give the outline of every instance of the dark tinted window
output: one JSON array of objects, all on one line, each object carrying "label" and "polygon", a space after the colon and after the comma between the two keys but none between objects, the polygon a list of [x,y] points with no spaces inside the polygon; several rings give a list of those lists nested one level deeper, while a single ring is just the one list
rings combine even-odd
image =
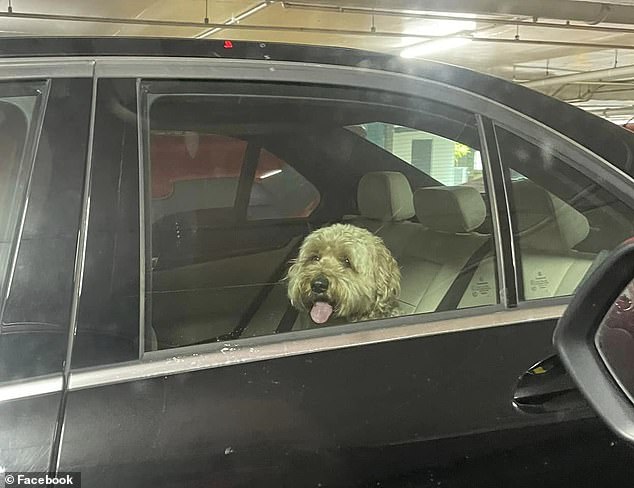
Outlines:
[{"label": "dark tinted window", "polygon": [[[17,96],[24,101],[12,103],[10,98],[2,98],[3,102],[19,108],[22,115],[14,109],[0,111],[10,125],[0,131],[13,134],[11,148],[3,149],[2,171],[16,175],[15,186],[7,184],[1,197],[6,204],[3,215],[5,223],[3,246],[10,249],[7,261],[5,285],[7,298],[3,304],[0,340],[0,379],[11,379],[39,375],[61,370],[65,358],[71,306],[74,266],[81,202],[88,130],[91,86],[90,80],[63,79],[51,81],[46,114],[42,114],[42,104],[47,84],[17,83],[10,88],[25,91]],[[15,225],[15,217],[5,218],[17,208],[19,221],[24,211],[24,226]],[[25,136],[14,133],[28,128]],[[30,171],[36,149],[34,165]],[[42,134],[38,139],[39,126]]]},{"label": "dark tinted window", "polygon": [[[285,332],[386,317],[491,305],[497,302],[495,262],[488,216],[488,201],[481,168],[475,160],[480,141],[473,114],[427,100],[377,92],[278,85],[181,82],[149,82],[141,86],[146,94],[146,164],[152,177],[147,189],[148,236],[146,294],[146,329],[155,332],[159,349]],[[175,175],[189,172],[192,185],[178,205],[165,203],[179,192],[179,176],[174,184],[163,184],[165,174]],[[379,120],[391,129],[391,146],[369,139],[367,127],[374,127]],[[155,141],[167,134],[178,135],[178,157],[167,158]],[[424,172],[424,149],[413,141],[431,140],[438,164]],[[206,137],[223,147],[215,152],[201,148]],[[408,159],[398,155],[393,141],[409,148]],[[324,236],[322,242],[311,232],[334,224],[345,225],[315,234]]]}]

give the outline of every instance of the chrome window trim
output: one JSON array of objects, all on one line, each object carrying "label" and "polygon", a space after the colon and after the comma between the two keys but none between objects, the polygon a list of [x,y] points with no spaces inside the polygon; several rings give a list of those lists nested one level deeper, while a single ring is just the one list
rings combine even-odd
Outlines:
[{"label": "chrome window trim", "polygon": [[0,59],[0,80],[17,79],[72,78],[79,78],[83,77],[90,78],[93,76],[93,70],[94,60],[90,58],[68,56],[70,57],[54,57],[38,58],[34,57],[26,58],[8,58]]},{"label": "chrome window trim", "polygon": [[42,396],[47,394],[61,392],[63,387],[63,376],[61,372],[53,375],[48,375],[40,377],[17,380],[11,382],[0,384],[0,404],[6,402],[23,398],[28,398]]},{"label": "chrome window trim", "polygon": [[71,371],[68,387],[71,391],[191,372],[265,360],[401,340],[451,333],[549,320],[556,320],[564,313],[565,304],[539,308],[521,308],[420,323],[420,316],[409,316],[418,322],[389,327],[382,325],[387,321],[395,321],[390,319],[375,322],[307,331],[290,332],[281,336],[265,336],[231,342],[217,343],[156,352],[145,356],[142,360],[116,365]]},{"label": "chrome window trim", "polygon": [[[139,358],[142,358],[145,353],[145,333],[147,302],[148,302],[146,294],[148,276],[151,281],[151,273],[148,273],[147,264],[147,253],[152,251],[146,247],[151,244],[150,230],[146,228],[146,209],[147,205],[145,187],[145,183],[146,171],[149,171],[149,164],[146,169],[144,154],[144,148],[147,142],[149,146],[149,139],[145,142],[145,134],[142,114],[145,114],[147,102],[141,93],[142,86],[141,79],[137,77],[135,88],[137,98],[136,103],[137,115],[136,119],[137,135],[138,173],[138,180],[139,224],[139,309]],[[152,286],[150,282],[150,290]]]}]

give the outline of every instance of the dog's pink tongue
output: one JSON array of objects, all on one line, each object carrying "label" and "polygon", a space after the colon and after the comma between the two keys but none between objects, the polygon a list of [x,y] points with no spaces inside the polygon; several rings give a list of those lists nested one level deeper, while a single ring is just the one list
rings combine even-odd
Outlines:
[{"label": "dog's pink tongue", "polygon": [[313,321],[318,324],[322,324],[326,322],[330,317],[333,311],[333,309],[331,305],[325,302],[316,302],[311,309],[310,314]]}]

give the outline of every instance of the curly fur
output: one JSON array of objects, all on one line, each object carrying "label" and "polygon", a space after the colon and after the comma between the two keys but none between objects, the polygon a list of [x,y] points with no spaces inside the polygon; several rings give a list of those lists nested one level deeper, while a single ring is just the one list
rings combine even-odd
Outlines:
[{"label": "curly fur", "polygon": [[[335,224],[317,230],[308,235],[301,246],[298,257],[288,272],[288,296],[293,306],[301,312],[308,312],[316,301],[326,301],[334,307],[331,319],[339,318],[350,322],[392,316],[396,314],[400,289],[400,271],[396,261],[381,239],[365,229],[347,224]],[[310,286],[318,276],[325,276],[329,283],[328,289],[322,294],[316,294]]]}]

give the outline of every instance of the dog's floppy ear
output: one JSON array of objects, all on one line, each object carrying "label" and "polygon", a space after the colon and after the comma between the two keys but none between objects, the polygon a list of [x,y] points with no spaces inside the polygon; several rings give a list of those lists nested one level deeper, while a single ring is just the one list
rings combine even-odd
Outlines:
[{"label": "dog's floppy ear", "polygon": [[381,246],[375,246],[376,253],[374,271],[377,288],[377,295],[375,305],[375,315],[385,317],[393,314],[398,303],[398,297],[400,294],[400,285],[401,275],[397,262],[388,249],[381,242]]}]

